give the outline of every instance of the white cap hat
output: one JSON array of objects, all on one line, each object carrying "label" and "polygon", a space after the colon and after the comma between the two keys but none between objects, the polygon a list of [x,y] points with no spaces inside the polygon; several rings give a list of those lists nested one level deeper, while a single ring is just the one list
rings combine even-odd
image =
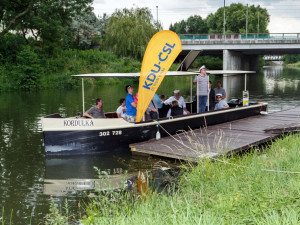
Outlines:
[{"label": "white cap hat", "polygon": [[180,92],[180,90],[174,90],[174,94],[176,94]]},{"label": "white cap hat", "polygon": [[204,66],[206,65],[204,65],[200,67],[199,71],[201,72],[202,69],[208,69]]},{"label": "white cap hat", "polygon": [[223,95],[220,93],[216,94],[216,96],[218,96],[222,97]]}]

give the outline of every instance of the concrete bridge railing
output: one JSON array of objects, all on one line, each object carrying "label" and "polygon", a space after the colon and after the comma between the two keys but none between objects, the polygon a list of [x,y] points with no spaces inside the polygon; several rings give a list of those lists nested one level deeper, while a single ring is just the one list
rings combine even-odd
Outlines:
[{"label": "concrete bridge railing", "polygon": [[213,41],[218,40],[223,40],[221,41],[228,40],[249,40],[258,39],[263,40],[261,39],[274,40],[279,40],[296,39],[300,39],[300,33],[250,33],[248,34],[225,34],[227,35],[219,34],[179,34],[179,36],[182,41],[185,40],[199,40],[197,41],[206,40],[204,41],[211,40]]},{"label": "concrete bridge railing", "polygon": [[273,55],[296,54],[300,54],[300,33],[267,33],[269,34],[257,33],[253,34],[249,34],[225,34],[227,35],[219,34],[185,34],[179,35],[182,43],[183,54],[187,55],[190,51],[201,50],[201,54],[208,55],[223,54],[223,70],[258,70],[258,55]]}]

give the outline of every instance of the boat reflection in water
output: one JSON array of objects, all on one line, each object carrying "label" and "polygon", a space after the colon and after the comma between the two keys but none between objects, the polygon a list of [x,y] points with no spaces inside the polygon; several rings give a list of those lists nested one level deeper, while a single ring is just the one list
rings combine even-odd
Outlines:
[{"label": "boat reflection in water", "polygon": [[[126,170],[130,169],[129,163],[131,160],[131,154],[122,154],[114,155],[110,154],[102,154],[100,159],[100,155],[83,155],[63,157],[46,157],[46,164],[44,186],[44,194],[49,195],[55,195],[59,196],[69,194],[74,194],[85,190],[89,190],[100,189],[98,190],[117,189],[122,188],[130,185],[131,180],[135,177],[134,173],[126,174]],[[94,170],[97,166],[98,171]]]},{"label": "boat reflection in water", "polygon": [[[114,154],[110,153],[94,155],[83,155],[52,157],[46,157],[46,164],[44,186],[44,194],[49,195],[60,196],[76,194],[82,194],[82,191],[94,191],[95,189],[103,191],[108,190],[116,190],[120,189],[131,190],[137,190],[140,194],[142,186],[150,186],[157,191],[162,190],[166,185],[173,184],[179,177],[179,172],[178,165],[181,165],[180,162],[176,162],[172,160],[166,160],[162,161],[160,158],[156,158],[139,156],[133,156],[129,153],[123,152],[124,153],[117,152]],[[94,170],[96,166],[98,169]]]}]

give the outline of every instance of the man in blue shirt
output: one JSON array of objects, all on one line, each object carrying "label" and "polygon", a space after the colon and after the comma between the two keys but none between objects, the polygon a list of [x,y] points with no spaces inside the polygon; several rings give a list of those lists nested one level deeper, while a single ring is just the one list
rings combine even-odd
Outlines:
[{"label": "man in blue shirt", "polygon": [[131,85],[127,85],[126,87],[126,91],[127,93],[125,101],[126,105],[126,120],[129,122],[134,123],[136,120],[136,109],[137,105],[134,101],[133,94],[133,87]]},{"label": "man in blue shirt", "polygon": [[222,94],[216,94],[216,98],[217,102],[214,109],[216,110],[229,108],[229,105],[224,101],[226,100],[222,100]]}]

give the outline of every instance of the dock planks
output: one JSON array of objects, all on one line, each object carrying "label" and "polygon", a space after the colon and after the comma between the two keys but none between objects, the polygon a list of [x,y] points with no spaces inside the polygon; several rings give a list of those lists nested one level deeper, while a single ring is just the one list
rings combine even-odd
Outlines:
[{"label": "dock planks", "polygon": [[285,132],[296,131],[300,131],[300,107],[293,109],[262,115],[242,119],[198,129],[180,133],[172,136],[164,137],[159,140],[150,140],[145,142],[135,143],[130,145],[131,151],[134,153],[140,153],[166,157],[176,159],[192,161],[196,161],[204,157],[213,157],[236,152],[247,149],[253,146],[267,142],[279,137]]}]

